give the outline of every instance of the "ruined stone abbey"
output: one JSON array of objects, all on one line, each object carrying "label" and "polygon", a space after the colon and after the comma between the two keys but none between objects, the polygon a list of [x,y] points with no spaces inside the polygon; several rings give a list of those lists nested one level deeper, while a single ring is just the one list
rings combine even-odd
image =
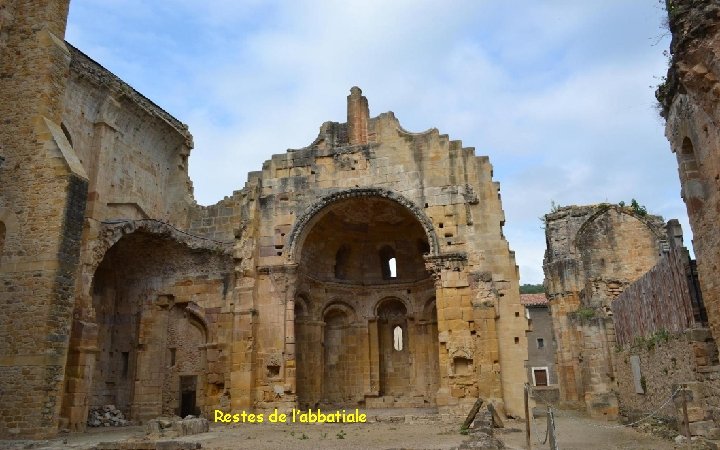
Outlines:
[{"label": "ruined stone abbey", "polygon": [[231,411],[323,406],[375,408],[437,407],[441,413],[463,414],[479,396],[493,400],[511,414],[521,415],[527,348],[516,264],[502,230],[505,219],[489,159],[434,129],[419,133],[406,132],[391,112],[371,118],[367,100],[355,86],[347,98],[347,123],[324,122],[316,140],[306,147],[274,155],[249,176],[246,185],[212,207],[195,203],[187,166],[193,142],[187,127],[64,40],[68,1],[30,2],[17,0],[0,5],[0,105],[4,115],[0,128],[0,299],[4,312],[0,319],[0,433],[1,437],[48,436],[61,429],[84,430],[90,407],[112,404],[139,422],[165,414],[207,414],[215,408]]},{"label": "ruined stone abbey", "polygon": [[[187,163],[194,142],[187,126],[64,40],[69,0],[0,0],[0,320],[0,439],[45,438],[61,430],[84,431],[92,408],[113,404],[137,424],[164,415],[210,415],[214,409],[230,412],[320,408],[429,409],[451,417],[465,414],[479,397],[494,404],[499,412],[522,417],[524,384],[532,379],[534,398],[585,409],[592,415],[608,418],[653,410],[681,387],[692,392],[687,430],[720,442],[719,274],[720,254],[720,7],[716,1],[684,0],[669,2],[669,24],[673,37],[669,75],[657,93],[671,149],[677,156],[682,192],[692,227],[697,263],[689,258],[677,220],[667,222],[636,206],[604,204],[560,207],[544,217],[547,245],[544,263],[546,298],[521,303],[514,255],[503,234],[504,215],[490,160],[435,129],[417,133],[404,130],[392,112],[371,116],[367,98],[354,86],[347,97],[347,122],[324,122],[316,139],[305,147],[274,154],[235,191],[213,206],[196,203]],[[527,360],[541,361],[554,351],[554,359],[536,370]],[[533,316],[552,330],[532,329]],[[537,346],[529,357],[528,335]]]}]

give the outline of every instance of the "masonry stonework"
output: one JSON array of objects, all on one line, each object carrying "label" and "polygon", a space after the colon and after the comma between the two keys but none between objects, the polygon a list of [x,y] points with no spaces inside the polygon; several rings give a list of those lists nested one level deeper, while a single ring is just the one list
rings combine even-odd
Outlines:
[{"label": "masonry stonework", "polygon": [[554,331],[558,347],[556,358],[561,402],[567,405],[584,407],[591,415],[609,418],[617,417],[618,405],[614,389],[614,364],[615,332],[611,309],[612,302],[625,288],[653,267],[659,258],[666,238],[662,219],[656,216],[646,215],[623,205],[597,204],[599,205],[562,207],[545,216],[547,248],[544,261],[545,285],[550,304]]},{"label": "masonry stonework", "polygon": [[670,30],[673,37],[670,50],[672,56],[665,83],[659,87],[656,94],[660,103],[662,116],[666,119],[665,133],[677,158],[682,197],[686,205],[693,234],[693,245],[697,259],[699,279],[711,328],[716,338],[720,332],[720,287],[718,275],[720,271],[720,235],[717,231],[717,224],[720,219],[720,127],[717,122],[720,117],[720,5],[716,2],[709,2],[697,0],[681,0],[667,3]]},{"label": "masonry stonework", "polygon": [[217,408],[227,411],[328,407],[392,408],[429,407],[450,414],[464,414],[479,396],[516,416],[522,415],[527,323],[519,297],[517,267],[502,230],[505,219],[489,159],[434,129],[415,134],[404,130],[391,112],[370,118],[368,102],[357,86],[350,90],[346,123],[325,122],[316,140],[307,147],[272,156],[244,186],[213,206],[199,206],[194,200],[186,163],[194,142],[186,126],[63,40],[67,1],[33,2],[16,0],[0,5],[0,103],[5,119],[0,125],[0,300],[5,312],[0,320],[0,438],[50,436],[60,429],[85,430],[89,409],[112,403],[134,422],[145,422],[162,414],[208,414]]}]

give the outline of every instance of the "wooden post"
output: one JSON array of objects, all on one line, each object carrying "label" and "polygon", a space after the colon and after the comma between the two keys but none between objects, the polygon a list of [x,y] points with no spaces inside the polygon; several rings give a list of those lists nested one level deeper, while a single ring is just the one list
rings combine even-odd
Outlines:
[{"label": "wooden post", "polygon": [[492,417],[493,427],[498,428],[504,428],[504,424],[501,418],[494,407],[495,406],[491,403],[487,404],[487,408],[490,412]]},{"label": "wooden post", "polygon": [[530,424],[529,398],[529,390],[527,382],[525,385],[524,394],[525,421],[526,429],[526,445],[527,449],[531,449]]},{"label": "wooden post", "polygon": [[475,403],[471,409],[462,426],[461,429],[468,429],[472,423],[479,410],[484,402],[483,398],[478,398]]}]

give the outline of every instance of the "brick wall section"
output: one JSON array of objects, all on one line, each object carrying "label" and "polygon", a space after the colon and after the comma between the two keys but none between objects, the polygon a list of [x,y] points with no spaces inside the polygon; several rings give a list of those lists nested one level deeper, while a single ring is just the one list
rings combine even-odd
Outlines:
[{"label": "brick wall section", "polygon": [[720,235],[716,230],[720,216],[720,102],[720,5],[716,2],[697,0],[675,0],[668,3],[670,29],[673,37],[670,50],[672,55],[666,83],[660,86],[656,94],[662,107],[662,114],[666,119],[665,134],[677,158],[681,185],[681,194],[686,205],[694,239],[693,244],[697,261],[700,286],[703,293],[711,328],[716,337],[720,332]]},{"label": "brick wall section", "polygon": [[660,262],[647,273],[626,288],[612,303],[612,311],[616,329],[617,343],[621,346],[632,344],[636,337],[647,337],[658,331],[680,332],[696,324],[691,295],[692,279],[690,261],[687,252],[684,248],[673,248],[661,258]]}]

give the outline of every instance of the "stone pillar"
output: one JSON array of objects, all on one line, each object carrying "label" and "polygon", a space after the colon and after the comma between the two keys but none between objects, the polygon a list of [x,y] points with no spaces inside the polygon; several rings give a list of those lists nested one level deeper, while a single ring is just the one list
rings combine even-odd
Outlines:
[{"label": "stone pillar", "polygon": [[369,393],[371,396],[375,396],[379,395],[380,383],[380,366],[379,343],[378,322],[376,317],[368,321],[369,353],[370,362]]},{"label": "stone pillar", "polygon": [[579,407],[584,400],[584,389],[579,360],[580,353],[579,344],[583,336],[577,330],[577,324],[570,320],[569,314],[575,312],[579,308],[580,302],[578,294],[572,293],[560,295],[550,300],[551,313],[555,337],[557,344],[556,363],[560,396],[560,400],[564,405]]},{"label": "stone pillar", "polygon": [[98,329],[97,324],[90,321],[85,321],[78,318],[73,321],[70,342],[70,349],[67,360],[65,375],[65,390],[63,398],[61,416],[62,417],[60,427],[69,429],[71,431],[85,431],[87,422],[88,410],[88,398],[97,352],[97,335]]},{"label": "stone pillar", "polygon": [[[99,198],[98,187],[98,182],[107,176],[106,170],[111,166],[111,161],[114,155],[113,149],[117,138],[117,133],[116,117],[122,106],[113,97],[107,96],[101,107],[94,125],[93,141],[92,143],[93,149],[92,153],[94,156],[88,163],[88,174],[89,180],[88,191],[88,203],[86,215],[95,218],[103,216],[102,211],[97,210],[107,205]],[[87,241],[87,232],[85,238]]]},{"label": "stone pillar", "polygon": [[369,110],[368,102],[366,97],[362,95],[361,89],[356,86],[351,88],[351,93],[347,98],[347,121],[349,142],[351,145],[364,144],[368,144],[368,132]]},{"label": "stone pillar", "polygon": [[285,342],[284,349],[285,371],[285,391],[296,395],[296,369],[296,350],[295,327],[295,297],[297,282],[297,264],[290,266],[286,266],[285,314]]},{"label": "stone pillar", "polygon": [[[162,415],[163,377],[167,369],[166,356],[169,313],[172,304],[164,301],[168,296],[163,295],[153,298],[152,305],[144,306],[140,312],[138,336],[138,343],[135,353],[134,388],[132,394],[130,419],[142,422]],[[133,375],[132,362],[130,360],[130,374]]]},{"label": "stone pillar", "polygon": [[5,249],[13,248],[13,256],[6,255],[0,268],[0,304],[4,305],[0,331],[11,332],[13,339],[0,338],[0,390],[3,394],[0,406],[0,438],[42,438],[54,435],[59,427],[65,374],[75,301],[74,290],[87,192],[87,177],[79,160],[61,127],[66,86],[69,72],[70,54],[63,41],[69,4],[68,0],[26,1],[28,0],[2,1],[0,44],[0,73],[4,73],[0,93],[0,109],[5,120],[0,122],[0,139],[4,160],[0,174],[0,204],[12,210],[18,225],[16,232],[5,234]]},{"label": "stone pillar", "polygon": [[255,318],[256,314],[254,296],[254,282],[252,278],[246,277],[240,280],[241,285],[237,290],[238,299],[233,316],[233,326],[231,356],[230,390],[231,408],[234,413],[243,410],[248,410],[252,408],[255,400],[255,373],[254,369],[256,352],[255,345]]}]

